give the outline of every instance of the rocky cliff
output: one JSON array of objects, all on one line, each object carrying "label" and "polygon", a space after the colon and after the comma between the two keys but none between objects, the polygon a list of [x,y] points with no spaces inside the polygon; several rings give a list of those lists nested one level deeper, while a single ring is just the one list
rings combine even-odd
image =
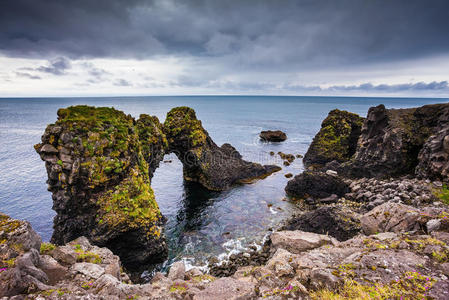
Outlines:
[{"label": "rocky cliff", "polygon": [[[349,129],[348,120],[342,117],[334,118],[332,123],[323,121],[322,128],[315,138],[304,159],[306,167],[322,166],[328,162],[328,167],[348,176],[355,177],[380,177],[408,175],[416,175],[423,178],[449,180],[449,104],[436,104],[410,109],[387,109],[382,105],[370,108],[360,131],[356,130],[344,132],[341,128]],[[327,154],[326,159],[316,154],[321,149],[327,149],[332,154],[334,150],[338,155]],[[340,146],[342,140],[346,141],[347,151],[342,150]],[[338,133],[334,135],[326,134],[328,132]],[[328,118],[336,114],[331,112]]]},{"label": "rocky cliff", "polygon": [[186,107],[179,107],[171,110],[167,115],[164,125],[164,130],[166,134],[169,145],[169,151],[174,152],[183,164],[184,178],[189,181],[193,181],[198,182],[210,190],[223,190],[229,188],[232,184],[250,182],[253,180],[266,177],[272,173],[281,170],[276,166],[265,166],[243,160],[237,150],[229,144],[225,144],[220,147],[216,145],[197,118],[193,109]]},{"label": "rocky cliff", "polygon": [[[132,117],[112,108],[98,108],[86,106],[77,106],[58,110],[58,122],[48,125],[42,138],[42,143],[35,146],[36,150],[45,162],[48,175],[48,189],[52,192],[53,208],[57,214],[54,221],[54,232],[51,241],[57,244],[63,244],[83,235],[89,238],[95,244],[107,247],[120,256],[126,265],[136,265],[161,261],[166,257],[167,247],[161,234],[162,230],[163,217],[160,212],[150,184],[150,176],[164,154],[165,141],[152,131],[160,132],[157,120],[144,115],[137,123]],[[145,158],[151,158],[150,165]]]}]

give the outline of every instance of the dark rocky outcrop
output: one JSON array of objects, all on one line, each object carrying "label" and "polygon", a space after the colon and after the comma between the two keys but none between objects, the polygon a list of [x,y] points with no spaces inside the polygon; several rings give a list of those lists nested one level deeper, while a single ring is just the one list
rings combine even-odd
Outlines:
[{"label": "dark rocky outcrop", "polygon": [[265,166],[255,163],[248,162],[241,159],[241,155],[228,143],[219,148],[213,141],[198,119],[193,109],[186,107],[179,107],[171,110],[167,115],[164,125],[164,129],[169,145],[169,151],[175,153],[183,164],[184,178],[189,181],[198,182],[210,190],[224,190],[237,183],[247,183],[259,178],[263,178],[281,169],[279,167],[271,165]]},{"label": "dark rocky outcrop", "polygon": [[304,156],[303,162],[306,167],[312,167],[316,168],[321,167],[332,161],[343,162],[349,160],[356,151],[357,141],[360,135],[364,119],[356,114],[336,109],[329,112],[328,116],[323,120],[320,130],[314,138],[307,152]]},{"label": "dark rocky outcrop", "polygon": [[286,223],[283,227],[283,230],[299,230],[321,234],[327,234],[335,238],[340,241],[345,241],[357,235],[362,230],[358,216],[349,208],[342,206],[323,206],[316,209],[291,218]]},{"label": "dark rocky outcrop", "polygon": [[425,178],[448,180],[448,154],[444,147],[444,141],[449,131],[449,104],[434,104],[417,108],[405,109],[387,109],[382,105],[370,108],[359,139],[356,151],[351,160],[343,164],[339,171],[350,176],[359,177],[375,177],[398,176],[407,174],[418,175]]},{"label": "dark rocky outcrop", "polygon": [[313,172],[307,171],[296,176],[288,182],[285,188],[286,193],[291,197],[299,199],[304,199],[310,197],[316,199],[329,197],[334,194],[341,197],[350,191],[348,184],[344,182],[341,178],[320,172]]},{"label": "dark rocky outcrop", "polygon": [[83,235],[97,245],[106,246],[121,257],[124,263],[129,266],[137,266],[143,263],[152,263],[165,260],[167,249],[161,227],[164,219],[160,212],[150,185],[150,176],[162,158],[166,144],[160,132],[161,127],[156,118],[144,116],[137,122],[130,116],[111,108],[98,108],[86,106],[76,106],[58,110],[58,122],[48,125],[42,138],[42,143],[35,146],[36,150],[45,162],[48,175],[48,187],[54,202],[53,208],[57,214],[54,220],[54,232],[51,241],[57,244],[63,244]]},{"label": "dark rocky outcrop", "polygon": [[281,142],[286,140],[287,139],[287,135],[283,132],[279,130],[273,131],[269,130],[267,131],[261,131],[260,135],[259,135],[261,140],[271,142]]}]

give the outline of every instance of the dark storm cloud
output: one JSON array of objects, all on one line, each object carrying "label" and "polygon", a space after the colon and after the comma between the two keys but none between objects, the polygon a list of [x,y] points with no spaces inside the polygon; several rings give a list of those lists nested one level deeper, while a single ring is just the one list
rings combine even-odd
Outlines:
[{"label": "dark storm cloud", "polygon": [[449,52],[449,0],[346,0],[258,1],[254,0],[238,1],[182,1],[162,0],[148,1],[92,0],[68,1],[43,0],[7,0],[2,2],[0,12],[0,50],[5,56],[46,57],[50,55],[62,55],[70,58],[99,57],[146,58],[161,54],[175,54],[181,56],[213,57],[224,66],[235,68],[271,69],[274,65],[280,70],[314,66],[327,67],[350,63],[355,64],[430,56]]}]

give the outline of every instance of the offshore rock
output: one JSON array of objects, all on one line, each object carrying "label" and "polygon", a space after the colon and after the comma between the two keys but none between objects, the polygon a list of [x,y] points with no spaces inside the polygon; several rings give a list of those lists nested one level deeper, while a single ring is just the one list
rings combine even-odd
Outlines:
[{"label": "offshore rock", "polygon": [[281,169],[280,167],[272,165],[263,166],[259,164],[246,161],[242,159],[240,154],[228,143],[219,148],[210,137],[208,133],[202,126],[201,122],[197,118],[194,110],[187,107],[178,107],[171,110],[167,115],[164,125],[164,129],[169,145],[169,151],[175,153],[183,164],[184,180],[198,182],[208,189],[220,191],[229,188],[231,185],[239,183],[248,183],[258,179],[263,178]]},{"label": "offshore rock", "polygon": [[271,142],[281,142],[286,140],[287,139],[287,135],[283,132],[279,130],[273,131],[269,130],[267,131],[261,131],[260,135],[259,135],[261,140]]},{"label": "offshore rock", "polygon": [[349,185],[340,178],[336,176],[330,175],[320,172],[314,172],[306,171],[296,176],[288,182],[285,188],[286,193],[291,197],[298,199],[303,199],[310,197],[316,199],[329,197],[334,194],[341,197],[350,191]]},{"label": "offshore rock", "polygon": [[161,231],[164,219],[160,212],[150,185],[150,177],[162,158],[166,144],[157,118],[143,115],[137,122],[130,116],[111,108],[98,108],[87,106],[76,106],[58,110],[57,123],[48,125],[42,138],[42,142],[34,147],[44,161],[47,169],[49,189],[52,193],[53,207],[57,214],[54,220],[54,231],[51,241],[57,244],[63,244],[83,235],[96,245],[107,247],[117,254],[128,267],[138,266],[143,263],[161,262],[167,256],[167,247]]},{"label": "offshore rock", "polygon": [[320,131],[315,136],[307,152],[304,157],[303,162],[306,167],[320,167],[332,161],[343,162],[348,161],[356,151],[357,141],[360,135],[364,119],[356,114],[345,111],[334,109],[328,115],[322,122]]}]

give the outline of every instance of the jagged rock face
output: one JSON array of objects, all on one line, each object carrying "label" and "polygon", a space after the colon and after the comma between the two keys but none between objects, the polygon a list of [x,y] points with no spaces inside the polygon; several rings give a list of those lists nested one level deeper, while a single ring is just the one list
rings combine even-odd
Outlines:
[{"label": "jagged rock face", "polygon": [[438,179],[449,180],[449,125],[447,125],[440,129],[437,133],[433,135],[427,140],[419,154],[418,158],[419,162],[416,168],[416,175],[422,178]]},{"label": "jagged rock face", "polygon": [[341,178],[323,173],[319,172],[313,172],[307,171],[296,176],[288,182],[285,188],[286,193],[291,197],[298,199],[304,199],[310,197],[316,199],[328,197],[332,195],[343,196],[350,191],[349,186]]},{"label": "jagged rock face", "polygon": [[[54,231],[51,242],[62,244],[84,235],[97,245],[106,246],[121,257],[128,266],[161,261],[167,256],[167,247],[161,233],[163,220],[150,185],[150,175],[163,154],[163,139],[155,135],[154,141],[149,141],[148,132],[160,129],[155,119],[144,115],[137,123],[132,117],[112,108],[98,108],[86,106],[76,106],[58,110],[58,121],[48,126],[42,138],[42,143],[35,146],[36,150],[45,162],[48,175],[48,183],[54,203],[53,208],[57,213],[54,222]],[[154,159],[149,165],[143,155]],[[144,139],[145,147],[143,147],[140,138]]]},{"label": "jagged rock face", "polygon": [[[432,137],[432,135],[442,131],[449,126],[449,104],[437,104],[409,109],[387,109],[382,105],[370,108],[359,139],[356,153],[349,163],[343,165],[343,169],[350,175],[358,177],[373,177],[396,176],[407,174],[414,174],[416,166],[420,164],[421,176],[426,177],[442,178],[446,176],[441,173],[447,160],[446,156],[438,154],[442,150],[444,136]],[[435,139],[439,142],[439,146],[435,147]]]},{"label": "jagged rock face", "polygon": [[276,166],[263,166],[259,164],[245,161],[241,159],[241,155],[230,144],[225,144],[221,147],[217,146],[210,137],[206,130],[202,126],[201,121],[197,120],[196,115],[193,109],[186,107],[179,107],[171,110],[167,115],[164,125],[164,129],[169,145],[169,151],[175,153],[183,164],[183,171],[185,180],[198,182],[210,190],[224,190],[236,183],[245,183],[256,179],[265,177],[281,169]]},{"label": "jagged rock face", "polygon": [[356,114],[336,109],[331,111],[321,125],[321,129],[314,138],[307,152],[304,157],[303,162],[306,167],[314,166],[317,167],[322,166],[332,161],[343,162],[349,160],[355,152],[358,138],[359,138],[364,118],[361,117]]}]

